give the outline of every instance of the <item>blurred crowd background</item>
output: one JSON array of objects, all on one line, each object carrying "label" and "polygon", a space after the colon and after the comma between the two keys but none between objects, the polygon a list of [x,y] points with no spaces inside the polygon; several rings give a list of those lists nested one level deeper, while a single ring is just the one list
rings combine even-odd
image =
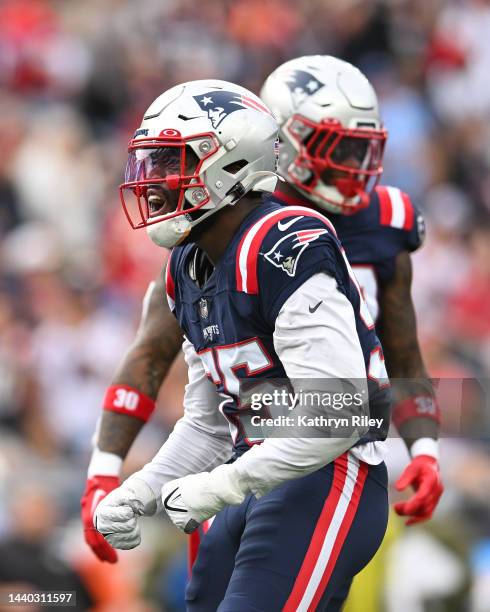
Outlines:
[{"label": "blurred crowd background", "polygon": [[[185,568],[184,540],[163,518],[145,522],[144,546],[122,555],[116,567],[99,563],[84,544],[78,514],[94,429],[104,390],[138,323],[142,294],[166,258],[141,232],[130,230],[119,203],[117,190],[125,166],[127,142],[147,106],[158,94],[176,83],[197,78],[220,78],[237,82],[257,92],[268,73],[285,60],[302,54],[329,53],[355,63],[369,76],[377,91],[388,134],[383,182],[406,190],[425,215],[429,231],[425,247],[414,256],[414,293],[425,360],[431,375],[454,381],[446,384],[442,409],[457,425],[463,417],[465,432],[442,441],[442,469],[447,490],[432,523],[408,529],[393,518],[384,550],[372,565],[369,579],[357,588],[363,604],[351,602],[349,610],[378,612],[490,611],[490,416],[472,405],[474,390],[465,395],[461,379],[490,378],[490,2],[482,0],[187,0],[0,0],[0,584],[36,585],[45,589],[77,589],[80,610],[181,610]],[[140,467],[157,449],[180,414],[185,370],[178,361],[160,396],[158,413],[135,445],[125,467],[127,474]],[[392,440],[391,476],[394,481],[408,460],[400,442]]]}]

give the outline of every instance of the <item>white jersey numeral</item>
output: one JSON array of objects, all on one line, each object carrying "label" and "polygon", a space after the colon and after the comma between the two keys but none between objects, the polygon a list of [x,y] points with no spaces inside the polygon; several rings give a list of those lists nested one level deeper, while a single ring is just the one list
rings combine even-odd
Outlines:
[{"label": "white jersey numeral", "polygon": [[390,386],[388,375],[385,364],[385,360],[382,352],[381,347],[377,347],[371,352],[369,362],[368,373],[368,377],[373,380],[377,382],[378,386],[381,388]]},{"label": "white jersey numeral", "polygon": [[[360,302],[360,316],[368,329],[373,329],[375,326],[374,322],[379,314],[379,307],[377,299],[377,282],[376,277],[372,268],[368,266],[354,266],[356,271],[353,271],[348,261],[344,251],[342,251],[351,279],[359,292]],[[378,386],[381,388],[390,386],[389,380],[381,347],[379,346],[370,353],[368,369],[368,377],[377,382]]]},{"label": "white jersey numeral", "polygon": [[218,372],[216,365],[212,348],[210,348],[198,353],[202,361],[205,372],[208,377],[215,385],[219,385],[221,382],[221,378]]},{"label": "white jersey numeral", "polygon": [[137,393],[133,391],[127,390],[122,388],[118,388],[115,393],[116,396],[113,403],[115,407],[122,408],[129,410],[134,410],[137,408],[139,397]]},{"label": "white jersey numeral", "polygon": [[375,325],[370,311],[364,298],[362,290],[360,286],[357,278],[353,271],[347,258],[344,250],[342,248],[342,254],[346,265],[348,270],[349,275],[359,294],[360,302],[360,316],[363,321],[368,329],[373,329]]},{"label": "white jersey numeral", "polygon": [[[207,349],[199,353],[206,373],[216,386],[222,383],[224,388],[224,395],[230,398],[221,403],[220,410],[223,414],[223,406],[234,399],[239,403],[240,380],[236,372],[241,368],[245,369],[248,378],[272,367],[273,363],[262,344],[257,338],[235,344]],[[236,442],[238,431],[236,422],[229,420],[231,437]],[[246,438],[248,444],[261,441],[263,438]]]},{"label": "white jersey numeral", "polygon": [[235,371],[240,368],[245,368],[247,377],[255,375],[272,366],[272,362],[259,342],[255,339],[241,344],[216,348],[216,354],[219,368],[223,375],[223,380],[226,392],[233,396],[238,396],[239,390],[239,379]]},{"label": "white jersey numeral", "polygon": [[352,267],[360,287],[361,293],[375,322],[378,318],[379,314],[378,291],[378,284],[375,272],[371,266],[353,264]]},{"label": "white jersey numeral", "polygon": [[264,348],[258,339],[252,339],[235,344],[224,346],[220,346],[200,352],[199,354],[203,362],[204,368],[207,374],[215,384],[223,384],[226,393],[233,397],[238,397],[239,393],[239,378],[235,371],[243,367],[246,371],[247,377],[255,375],[273,366],[272,362]]}]

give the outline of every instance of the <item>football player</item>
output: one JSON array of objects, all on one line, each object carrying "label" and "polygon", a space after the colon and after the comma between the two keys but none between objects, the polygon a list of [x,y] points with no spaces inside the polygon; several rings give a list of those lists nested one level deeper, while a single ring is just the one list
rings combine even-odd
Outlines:
[{"label": "football player", "polygon": [[[384,187],[372,188],[381,173],[382,149],[386,135],[381,126],[375,93],[363,75],[351,65],[331,57],[318,57],[294,59],[273,75],[283,89],[285,107],[282,113],[279,170],[294,186],[289,189],[283,184],[282,199],[294,198],[330,212],[360,281],[364,295],[375,318],[379,335],[383,338],[388,369],[392,377],[413,377],[423,381],[425,373],[415,332],[415,319],[410,295],[411,267],[409,252],[419,245],[423,237],[423,223],[408,197],[395,188]],[[144,304],[142,320],[135,340],[123,358],[104,400],[104,409],[88,473],[87,485],[82,500],[82,518],[87,542],[102,561],[116,562],[117,554],[93,527],[93,511],[104,495],[118,486],[122,462],[143,425],[151,416],[159,388],[180,348],[180,331],[174,318],[161,301],[165,280],[162,275],[149,288]],[[437,429],[438,411],[429,386],[420,389],[420,383],[407,388],[396,385],[397,402],[394,419],[411,452],[412,459],[396,485],[400,490],[412,485],[416,492],[408,501],[395,504],[396,512],[408,516],[409,525],[427,519],[432,515],[442,491],[437,458]],[[344,144],[365,147],[373,131],[377,131],[376,144],[378,154],[371,167],[352,182],[356,193],[348,198],[349,179],[351,168],[326,170],[313,186],[315,166],[307,161],[312,149],[288,134],[287,119],[297,114],[296,104],[302,104],[302,114],[307,121],[315,123],[334,123],[351,134]],[[191,538],[191,560],[195,557],[199,539],[197,532]],[[305,173],[302,187],[294,176],[294,165]],[[335,93],[335,101],[318,102],[328,91]],[[267,98],[273,96],[267,84],[262,93]],[[271,105],[277,108],[277,100],[270,100]],[[361,116],[369,119],[363,127]],[[336,147],[336,156],[343,148]],[[336,142],[342,135],[337,131]]]},{"label": "football player", "polygon": [[381,121],[376,93],[367,78],[353,65],[332,56],[305,56],[287,62],[276,69],[264,83],[260,95],[273,112],[280,126],[279,173],[286,180],[278,184],[275,197],[285,204],[309,206],[326,214],[334,225],[361,287],[376,324],[376,329],[382,343],[388,373],[393,386],[395,398],[392,419],[411,454],[411,461],[395,485],[399,491],[412,485],[416,493],[409,499],[395,504],[396,513],[408,517],[407,524],[411,525],[431,518],[443,490],[438,463],[438,432],[440,412],[424,366],[417,338],[415,313],[411,297],[412,265],[409,253],[420,247],[424,238],[424,222],[408,195],[395,187],[380,184],[384,146],[387,136]]},{"label": "football player", "polygon": [[[131,141],[125,181],[120,196],[132,227],[145,227],[155,244],[172,249],[164,277],[168,306],[184,334],[183,348],[189,371],[182,418],[153,460],[102,499],[94,511],[93,526],[114,548],[131,549],[140,543],[139,518],[164,509],[176,526],[188,534],[212,516],[216,516],[200,548],[186,595],[188,609],[210,611],[340,609],[353,576],[370,561],[383,539],[387,521],[387,480],[383,447],[389,424],[391,394],[372,318],[333,227],[322,214],[302,206],[284,206],[273,197],[261,198],[276,187],[277,124],[269,110],[253,93],[230,83],[215,80],[184,83],[162,94],[146,111],[141,127]],[[291,421],[279,434],[275,428],[269,438],[251,426],[258,415],[247,400],[272,383],[287,385],[286,397],[298,399],[286,407]],[[140,394],[124,387],[112,403],[139,411]],[[336,398],[331,415],[341,416],[346,426],[341,432],[326,417],[332,396]],[[369,414],[358,414],[356,398],[366,398]],[[305,398],[322,389],[322,402]],[[277,408],[264,400],[269,415]]]}]

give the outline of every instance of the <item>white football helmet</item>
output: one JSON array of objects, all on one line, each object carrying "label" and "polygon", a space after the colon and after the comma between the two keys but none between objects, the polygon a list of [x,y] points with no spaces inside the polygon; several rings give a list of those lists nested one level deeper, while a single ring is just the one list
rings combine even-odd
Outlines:
[{"label": "white football helmet", "polygon": [[348,214],[355,212],[369,203],[369,194],[377,183],[382,172],[382,159],[387,133],[382,127],[376,94],[366,77],[353,65],[331,56],[305,56],[284,63],[269,76],[261,91],[261,98],[272,110],[280,126],[279,173],[301,193],[320,207],[330,211]]},{"label": "white football helmet", "polygon": [[120,196],[127,217],[133,228],[146,227],[150,237],[157,245],[170,248],[184,240],[195,226],[225,206],[234,204],[249,191],[273,191],[277,181],[277,148],[278,126],[270,111],[258,97],[244,88],[228,82],[216,80],[199,80],[175,86],[158,97],[147,110],[140,126],[129,143],[125,182],[120,185]]}]

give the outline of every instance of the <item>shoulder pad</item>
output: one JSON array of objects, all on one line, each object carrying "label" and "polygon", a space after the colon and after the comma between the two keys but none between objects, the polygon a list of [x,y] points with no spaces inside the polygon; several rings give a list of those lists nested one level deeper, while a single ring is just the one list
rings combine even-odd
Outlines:
[{"label": "shoulder pad", "polygon": [[377,186],[376,191],[379,198],[380,224],[386,226],[409,231],[413,228],[415,216],[414,213],[414,207],[408,195],[397,188],[389,186]]},{"label": "shoulder pad", "polygon": [[[294,276],[297,263],[302,252],[309,244],[324,234],[330,234],[336,238],[336,233],[332,224],[320,213],[306,207],[294,206],[290,206],[273,211],[266,215],[253,224],[245,233],[241,240],[236,253],[236,271],[237,291],[253,294],[258,294],[258,283],[257,264],[259,252],[273,265],[284,270],[290,276]],[[282,259],[274,255],[278,250],[280,244],[284,251]],[[294,257],[286,255],[290,250],[294,250]]]},{"label": "shoulder pad", "polygon": [[413,203],[408,194],[395,187],[387,186],[379,186],[375,189],[379,199],[379,222],[381,226],[390,227],[400,231],[403,235],[402,242],[409,251],[413,251],[419,248],[423,244],[425,237],[425,223],[422,215],[418,209]]}]

